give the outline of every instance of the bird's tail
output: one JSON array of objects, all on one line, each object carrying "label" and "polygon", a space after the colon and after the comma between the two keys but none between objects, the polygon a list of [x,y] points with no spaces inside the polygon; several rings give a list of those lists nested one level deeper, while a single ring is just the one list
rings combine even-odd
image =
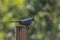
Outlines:
[{"label": "bird's tail", "polygon": [[13,21],[9,21],[12,22],[19,22],[21,20],[11,20]]}]

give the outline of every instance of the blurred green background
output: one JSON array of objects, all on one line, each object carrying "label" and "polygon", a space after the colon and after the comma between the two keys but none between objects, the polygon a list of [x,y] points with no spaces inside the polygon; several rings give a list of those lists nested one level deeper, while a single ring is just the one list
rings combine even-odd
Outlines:
[{"label": "blurred green background", "polygon": [[[29,26],[28,40],[60,40],[60,0],[0,0],[0,40],[15,40],[15,34],[14,36],[15,32],[15,27],[19,24],[15,22],[9,22],[12,20],[18,20],[25,19],[31,17],[35,16],[34,17],[35,21],[31,23],[30,28]],[[50,20],[47,19],[46,21],[46,16],[45,18],[46,13],[47,15],[49,19]]]}]

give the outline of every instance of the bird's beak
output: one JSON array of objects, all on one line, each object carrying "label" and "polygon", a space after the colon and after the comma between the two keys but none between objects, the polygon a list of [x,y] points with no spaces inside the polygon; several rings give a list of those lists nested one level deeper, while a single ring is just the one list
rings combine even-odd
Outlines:
[{"label": "bird's beak", "polygon": [[35,19],[32,20],[36,23],[37,23]]}]

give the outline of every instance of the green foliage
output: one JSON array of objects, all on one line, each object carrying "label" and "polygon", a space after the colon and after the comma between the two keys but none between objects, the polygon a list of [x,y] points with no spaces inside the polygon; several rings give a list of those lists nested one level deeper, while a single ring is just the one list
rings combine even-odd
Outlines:
[{"label": "green foliage", "polygon": [[[0,0],[0,40],[15,40],[14,35],[15,28],[14,30],[14,28],[18,25],[20,25],[18,23],[14,22],[13,23],[9,21],[14,20],[18,20],[27,18],[32,17],[34,17],[35,21],[31,23],[30,27],[29,28],[28,39],[31,40],[50,40],[48,39],[53,40],[57,40],[57,36],[58,37],[60,37],[59,34],[60,36],[60,0]],[[49,21],[45,16],[47,15],[49,19]],[[51,21],[51,19],[52,19],[52,20]],[[51,39],[51,37],[52,37],[52,38]],[[55,37],[56,37],[56,38],[55,39]],[[58,38],[58,39],[59,39],[60,38]]]}]

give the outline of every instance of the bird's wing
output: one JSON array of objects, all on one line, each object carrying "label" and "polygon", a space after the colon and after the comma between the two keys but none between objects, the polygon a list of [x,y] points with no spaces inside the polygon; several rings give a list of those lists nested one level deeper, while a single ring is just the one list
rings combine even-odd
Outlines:
[{"label": "bird's wing", "polygon": [[25,21],[33,19],[31,18],[27,18],[29,19],[19,20],[21,21]]}]

